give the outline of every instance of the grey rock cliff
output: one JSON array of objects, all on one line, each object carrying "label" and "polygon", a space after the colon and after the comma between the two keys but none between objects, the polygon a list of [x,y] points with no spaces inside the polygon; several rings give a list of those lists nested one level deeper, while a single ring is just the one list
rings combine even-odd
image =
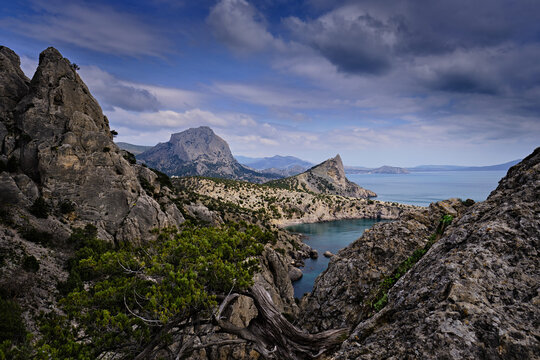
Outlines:
[{"label": "grey rock cliff", "polygon": [[[92,223],[98,227],[100,236],[105,239],[119,241],[134,241],[149,238],[149,229],[174,225],[184,219],[172,202],[166,203],[166,197],[159,203],[143,189],[139,179],[145,172],[150,180],[155,182],[156,177],[150,170],[131,164],[125,159],[121,150],[113,143],[107,118],[103,114],[101,108],[68,60],[52,47],[40,53],[39,65],[30,84],[20,69],[18,56],[4,46],[0,51],[0,76],[2,83],[0,141],[2,145],[2,160],[12,159],[18,168],[2,174],[6,177],[19,178],[24,174],[31,179],[50,208],[55,210],[63,200],[76,204],[76,215],[71,225]],[[30,196],[17,201],[31,203],[36,195],[32,191]],[[162,208],[169,209],[165,213]]]},{"label": "grey rock cliff", "polygon": [[270,177],[245,167],[237,162],[233,156],[227,143],[213,132],[209,127],[203,126],[197,128],[192,128],[179,133],[172,134],[170,140],[165,143],[161,143],[136,157],[151,167],[159,170],[171,176],[201,176],[218,177],[256,182],[264,182],[277,176]]},{"label": "grey rock cliff", "polygon": [[444,234],[408,273],[404,275],[388,293],[388,304],[374,316],[357,324],[349,338],[335,355],[334,359],[426,358],[435,359],[537,359],[540,352],[540,295],[538,286],[540,278],[538,255],[540,244],[540,148],[517,165],[512,167],[486,201],[471,206]]}]

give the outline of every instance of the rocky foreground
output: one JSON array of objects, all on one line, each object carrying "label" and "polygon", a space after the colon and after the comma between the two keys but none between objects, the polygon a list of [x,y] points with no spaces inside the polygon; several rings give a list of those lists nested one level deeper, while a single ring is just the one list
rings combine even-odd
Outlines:
[{"label": "rocky foreground", "polygon": [[[538,257],[540,246],[540,148],[517,165],[512,167],[486,201],[465,208],[454,201],[431,205],[426,216],[419,218],[412,214],[403,217],[396,223],[379,225],[342,251],[332,261],[328,269],[316,282],[313,293],[304,300],[303,322],[308,328],[315,329],[347,325],[353,330],[332,359],[536,359],[540,353],[540,271]],[[442,213],[455,214],[455,219],[442,236],[412,268],[387,292],[387,304],[371,313],[364,311],[363,301],[383,277],[393,272],[401,260],[428,241],[426,237],[434,229],[432,220]]]}]

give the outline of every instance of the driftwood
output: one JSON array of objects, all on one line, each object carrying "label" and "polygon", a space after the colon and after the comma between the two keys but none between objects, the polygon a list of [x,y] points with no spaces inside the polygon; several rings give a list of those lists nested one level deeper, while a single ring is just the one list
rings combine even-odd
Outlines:
[{"label": "driftwood", "polygon": [[316,358],[326,351],[340,344],[346,337],[349,331],[345,328],[325,331],[317,334],[308,334],[297,328],[286,319],[282,315],[276,308],[268,292],[260,284],[254,284],[246,295],[252,298],[258,311],[258,315],[250,323],[248,327],[242,328],[236,326],[221,318],[221,314],[238,294],[231,294],[223,301],[215,318],[217,323],[223,331],[237,336],[251,343],[258,352],[266,359],[287,359],[296,360]]}]

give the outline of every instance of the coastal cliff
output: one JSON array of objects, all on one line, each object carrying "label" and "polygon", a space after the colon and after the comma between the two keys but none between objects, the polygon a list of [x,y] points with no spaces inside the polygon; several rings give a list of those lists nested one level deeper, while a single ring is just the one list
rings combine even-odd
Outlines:
[{"label": "coastal cliff", "polygon": [[[540,244],[540,202],[540,147],[534,153],[512,168],[486,200],[466,208],[454,203],[439,203],[428,210],[436,219],[441,213],[454,214],[454,219],[441,235],[433,238],[433,245],[426,248],[426,237],[433,228],[424,216],[419,219],[411,213],[396,223],[379,225],[338,254],[327,270],[316,282],[313,293],[305,299],[304,322],[308,328],[322,328],[345,324],[352,329],[351,334],[332,358],[337,359],[424,358],[446,358],[477,359],[481,358],[534,359],[540,351],[540,345],[538,329],[540,296],[537,291],[540,277],[537,254]],[[362,312],[361,302],[372,299],[367,295],[374,284],[397,274],[392,268],[408,255],[403,250],[408,247],[411,260],[404,273],[367,312]],[[425,255],[420,252],[414,253],[414,248],[426,250]],[[375,286],[385,287],[384,281]]]}]

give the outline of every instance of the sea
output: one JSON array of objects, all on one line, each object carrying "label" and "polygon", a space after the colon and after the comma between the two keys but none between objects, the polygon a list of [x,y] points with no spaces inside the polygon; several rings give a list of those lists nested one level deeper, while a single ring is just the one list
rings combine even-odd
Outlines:
[{"label": "sea", "polygon": [[[387,201],[428,207],[430,203],[454,197],[479,201],[484,201],[496,187],[500,179],[506,175],[506,171],[500,170],[496,171],[452,171],[418,172],[406,174],[347,174],[348,179],[378,194],[377,200]],[[302,278],[293,283],[295,297],[300,298],[307,292],[311,292],[316,277],[327,268],[329,260],[322,255],[327,250],[334,254],[361,236],[365,230],[369,228],[378,221],[370,219],[361,219],[357,220],[346,220],[309,224],[300,224],[286,228],[290,231],[305,235],[304,241],[319,252],[319,259],[306,259]]]}]

